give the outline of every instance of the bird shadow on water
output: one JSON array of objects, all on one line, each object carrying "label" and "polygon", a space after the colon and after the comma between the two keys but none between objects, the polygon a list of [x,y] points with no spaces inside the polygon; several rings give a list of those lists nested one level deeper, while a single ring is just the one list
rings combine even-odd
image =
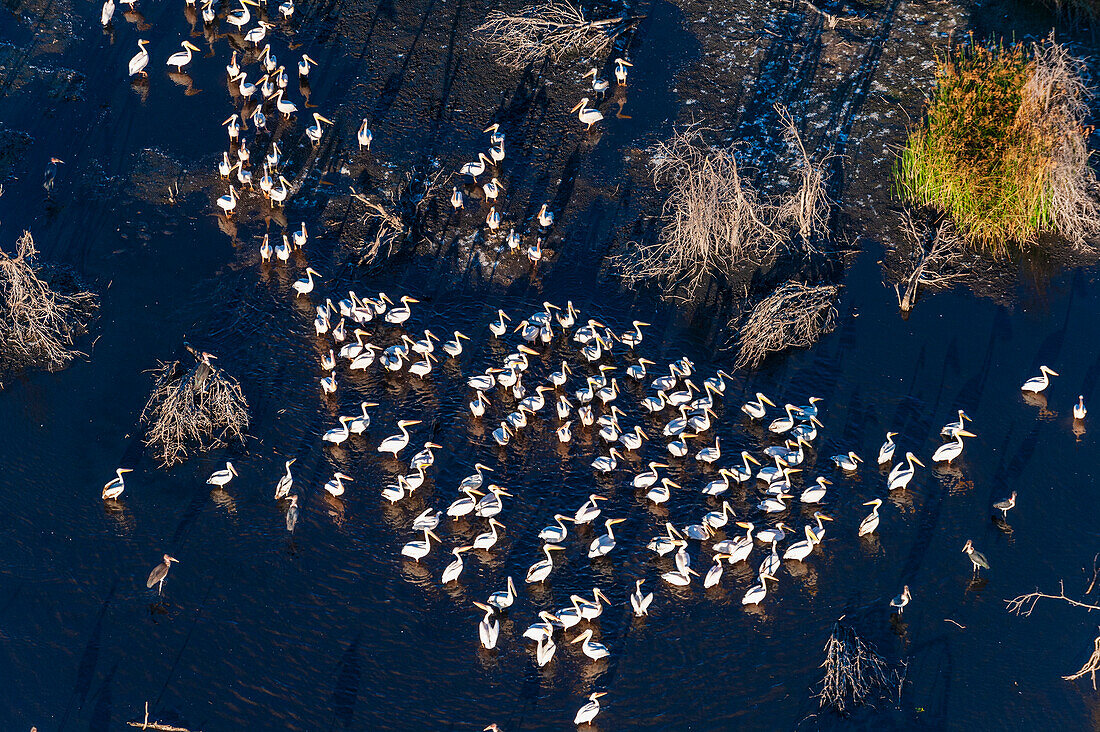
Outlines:
[{"label": "bird shadow on water", "polygon": [[335,720],[345,727],[351,727],[354,721],[355,704],[359,694],[362,671],[359,645],[362,637],[361,631],[344,652],[341,658],[335,686],[332,695],[332,707]]}]

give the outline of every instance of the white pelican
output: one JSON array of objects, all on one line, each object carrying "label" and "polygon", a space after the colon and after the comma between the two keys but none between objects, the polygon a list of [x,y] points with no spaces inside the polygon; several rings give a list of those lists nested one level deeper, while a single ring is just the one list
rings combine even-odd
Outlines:
[{"label": "white pelican", "polygon": [[496,383],[496,379],[495,375],[502,370],[494,368],[488,368],[484,374],[471,377],[467,380],[467,385],[472,389],[479,391],[486,391],[491,390]]},{"label": "white pelican", "polygon": [[790,528],[782,522],[779,522],[773,527],[766,528],[756,532],[755,539],[760,542],[767,543],[774,541],[780,542],[784,540],[786,533]]},{"label": "white pelican", "polygon": [[962,410],[958,410],[958,419],[945,425],[940,432],[941,436],[949,438],[953,438],[955,433],[959,430],[964,429],[966,421],[971,421],[971,418]]},{"label": "white pelican", "polygon": [[703,524],[713,529],[718,529],[724,527],[728,522],[730,517],[734,514],[733,510],[728,501],[723,501],[720,510],[708,512],[702,519]]},{"label": "white pelican", "polygon": [[478,157],[476,161],[466,163],[462,165],[459,171],[459,175],[471,175],[475,181],[480,175],[484,173],[488,164],[492,162],[485,154],[479,152]]},{"label": "white pelican", "polygon": [[597,661],[610,655],[608,649],[602,644],[591,640],[593,633],[593,629],[589,628],[571,641],[571,644],[582,643],[582,652],[593,661]]},{"label": "white pelican", "polygon": [[423,529],[424,536],[424,540],[416,540],[410,541],[403,546],[401,550],[401,554],[418,562],[430,552],[431,548],[431,539],[435,539],[437,542],[442,543],[441,539],[429,529]]},{"label": "white pelican", "polygon": [[740,483],[748,481],[752,478],[752,469],[749,464],[752,463],[760,467],[760,462],[746,451],[742,451],[741,456],[744,465],[732,468],[731,471],[733,479]]},{"label": "white pelican", "polygon": [[681,546],[675,557],[676,565],[676,569],[672,571],[666,572],[661,575],[662,579],[675,586],[686,586],[690,584],[692,575],[699,576],[697,572],[690,568],[686,554]]},{"label": "white pelican", "polygon": [[133,76],[140,73],[143,77],[148,75],[144,70],[149,61],[149,53],[145,47],[149,44],[148,40],[138,40],[139,52],[130,59],[128,66],[129,76]]},{"label": "white pelican", "polygon": [[484,395],[483,391],[475,391],[476,397],[475,399],[469,402],[468,406],[472,415],[479,418],[484,415],[486,411],[486,407],[490,405],[489,401]]},{"label": "white pelican", "polygon": [[360,151],[362,151],[365,147],[368,152],[374,137],[368,126],[368,118],[363,118],[361,125],[357,132],[357,139]]},{"label": "white pelican", "polygon": [[314,124],[307,127],[306,132],[307,138],[314,144],[318,143],[321,139],[323,131],[321,123],[333,124],[330,120],[316,112],[313,114]]},{"label": "white pelican", "polygon": [[686,404],[692,400],[694,392],[697,388],[689,378],[684,381],[686,389],[674,392],[667,395],[667,401],[671,406],[676,407]]},{"label": "white pelican", "polygon": [[507,422],[502,421],[499,427],[493,431],[492,436],[499,446],[503,447],[508,445],[513,434]]},{"label": "white pelican", "polygon": [[862,459],[858,457],[854,451],[850,451],[846,454],[840,454],[832,456],[831,459],[840,469],[847,471],[854,471],[858,468],[858,464],[862,462]]},{"label": "white pelican", "polygon": [[750,522],[738,522],[737,525],[746,529],[746,535],[732,540],[731,546],[723,551],[729,555],[728,563],[733,564],[747,560],[753,549],[753,535],[754,525]]},{"label": "white pelican", "polygon": [[500,227],[502,219],[501,213],[493,206],[487,215],[486,220],[486,224],[490,230],[495,231]]},{"label": "white pelican", "polygon": [[634,477],[632,483],[634,488],[639,489],[646,489],[654,485],[660,479],[656,468],[669,468],[667,464],[656,462],[651,462],[647,465],[649,469],[638,474]]},{"label": "white pelican", "polygon": [[642,585],[645,579],[638,579],[634,590],[630,596],[631,605],[635,616],[640,617],[647,615],[650,606],[653,600],[653,593],[648,593],[644,594],[642,591]]},{"label": "white pelican", "polygon": [[564,629],[569,629],[579,624],[583,620],[581,606],[585,599],[573,593],[569,598],[571,604],[570,607],[559,610],[556,614],[561,627]]},{"label": "white pelican", "polygon": [[285,461],[285,474],[278,480],[275,490],[275,500],[280,500],[288,495],[293,485],[293,477],[290,470],[291,465],[296,461],[296,457]]},{"label": "white pelican", "polygon": [[529,569],[525,580],[527,584],[539,583],[545,580],[553,569],[553,563],[551,551],[558,550],[565,551],[564,547],[552,544],[544,544],[541,549],[546,558],[538,561],[532,565]]},{"label": "white pelican", "polygon": [[513,494],[494,484],[490,484],[487,489],[488,493],[484,497],[479,500],[475,508],[475,515],[486,518],[492,517],[498,515],[503,509],[502,496],[512,497]]},{"label": "white pelican", "polygon": [[719,495],[727,491],[730,486],[730,479],[735,477],[731,471],[725,468],[720,468],[718,478],[709,482],[701,491],[705,495]]},{"label": "white pelican", "polygon": [[580,708],[575,716],[574,725],[580,725],[589,723],[600,713],[600,704],[599,699],[606,695],[607,691],[589,694],[589,701]]},{"label": "white pelican", "polygon": [[496,544],[499,539],[498,528],[506,528],[495,517],[490,517],[488,522],[490,529],[476,536],[472,543],[475,549],[489,550]]},{"label": "white pelican", "polygon": [[585,96],[577,105],[570,110],[570,112],[577,112],[580,122],[587,125],[586,129],[590,130],[593,125],[599,122],[603,119],[603,115],[597,110],[587,106],[591,100]]},{"label": "white pelican", "polygon": [[465,198],[462,192],[457,187],[453,187],[453,191],[450,200],[452,207],[457,210],[464,207]]},{"label": "white pelican", "polygon": [[308,77],[312,65],[317,65],[317,62],[304,53],[298,64],[298,72],[300,77]]},{"label": "white pelican", "polygon": [[397,483],[393,484],[389,484],[382,489],[380,495],[392,504],[396,504],[397,502],[402,500],[412,492],[408,488],[405,476],[397,475]]},{"label": "white pelican", "polygon": [[227,485],[237,473],[232,463],[227,461],[225,469],[213,472],[206,482],[209,484],[221,487]]},{"label": "white pelican", "polygon": [[258,88],[256,84],[247,81],[246,75],[243,71],[231,80],[238,82],[238,91],[241,96],[247,99],[254,95]]},{"label": "white pelican", "polygon": [[834,519],[817,511],[815,511],[812,516],[816,521],[815,533],[819,544],[825,537],[826,530],[823,524],[823,520],[833,521]]},{"label": "white pelican", "polygon": [[1040,368],[1040,376],[1029,379],[1021,386],[1021,390],[1026,392],[1039,393],[1043,391],[1048,387],[1050,382],[1049,377],[1060,375],[1043,364]]},{"label": "white pelican", "polygon": [[993,504],[993,508],[1002,512],[1003,517],[1007,519],[1007,511],[1011,509],[1016,505],[1017,491],[1012,491],[1011,495],[1006,499],[997,502]]},{"label": "white pelican", "polygon": [[523,637],[532,640],[538,641],[544,639],[549,639],[552,635],[556,627],[560,625],[557,616],[547,611],[539,611],[538,615],[542,622],[537,622],[528,627],[523,633]]},{"label": "white pelican", "polygon": [[353,482],[353,479],[349,476],[340,472],[335,472],[333,478],[324,485],[324,489],[334,497],[339,497],[345,492],[345,488],[343,481]]},{"label": "white pelican", "polygon": [[125,488],[123,474],[128,472],[132,472],[133,469],[119,468],[115,470],[116,477],[105,484],[102,491],[102,500],[109,500],[117,499],[123,492]]},{"label": "white pelican", "polygon": [[627,68],[633,66],[633,64],[621,58],[617,58],[614,60],[615,66],[615,74],[616,80],[619,86],[626,86],[628,73]]},{"label": "white pelican", "polygon": [[565,444],[570,442],[572,437],[571,426],[573,421],[571,420],[565,422],[555,431],[560,444]]},{"label": "white pelican", "polygon": [[771,543],[771,553],[761,564],[759,568],[758,574],[774,574],[778,569],[780,565],[780,558],[777,552],[777,543],[774,539]]},{"label": "white pelican", "polygon": [[616,468],[618,460],[623,456],[618,452],[616,448],[610,448],[608,456],[599,456],[591,462],[592,467],[601,472],[611,472]]},{"label": "white pelican", "polygon": [[716,435],[714,447],[705,447],[698,452],[695,457],[696,460],[708,463],[712,463],[718,460],[721,456],[719,439]]},{"label": "white pelican", "polygon": [[668,478],[662,478],[660,484],[650,489],[646,494],[646,498],[657,505],[667,502],[671,496],[671,488],[675,487],[679,489],[680,485]]},{"label": "white pelican", "polygon": [[798,419],[805,420],[815,417],[819,414],[819,409],[817,406],[817,402],[823,401],[821,397],[809,397],[809,404],[796,408],[795,412]]},{"label": "white pelican", "polygon": [[474,488],[464,488],[459,491],[464,493],[465,497],[457,499],[451,503],[446,512],[449,517],[456,518],[461,518],[473,512],[476,506],[479,497],[485,495]]},{"label": "white pelican", "polygon": [[604,609],[603,602],[610,604],[610,601],[604,593],[598,587],[593,589],[593,600],[589,600],[585,598],[579,598],[579,602],[581,618],[587,620],[593,620],[599,617],[602,613]]},{"label": "white pelican", "polygon": [[469,551],[473,546],[459,546],[451,550],[455,558],[444,570],[442,574],[442,584],[446,584],[457,580],[463,569],[462,553]]},{"label": "white pelican", "polygon": [[883,502],[882,500],[877,498],[862,504],[872,506],[872,512],[861,521],[858,532],[858,536],[863,536],[871,534],[876,531],[880,521],[880,517],[878,511]]},{"label": "white pelican", "polygon": [[628,377],[637,380],[641,380],[645,378],[647,373],[646,366],[649,365],[654,365],[654,362],[644,358],[639,358],[636,363],[629,366],[626,371]]},{"label": "white pelican", "polygon": [[667,448],[668,452],[674,456],[679,457],[683,457],[687,455],[689,449],[687,444],[687,440],[696,436],[694,433],[682,432],[677,440],[668,443]]},{"label": "white pelican", "polygon": [[182,71],[184,66],[188,65],[192,59],[192,52],[201,51],[198,47],[188,41],[184,40],[181,45],[184,49],[184,51],[174,53],[167,60],[166,65],[170,67],[175,67],[177,71]]},{"label": "white pelican", "polygon": [[290,20],[294,13],[295,9],[294,0],[286,0],[278,6],[279,14],[286,20]]},{"label": "white pelican", "polygon": [[816,485],[806,488],[801,495],[799,501],[804,504],[813,504],[821,502],[826,495],[827,487],[832,483],[823,477],[816,478]]},{"label": "white pelican", "polygon": [[513,605],[517,594],[515,586],[512,577],[508,575],[506,585],[506,590],[492,593],[487,600],[487,604],[499,610],[505,610]]},{"label": "white pelican", "polygon": [[568,530],[563,522],[568,521],[572,522],[574,519],[562,514],[555,514],[554,518],[556,525],[550,525],[543,528],[538,534],[538,538],[545,543],[557,544],[562,542],[568,536]]},{"label": "white pelican", "polygon": [[289,118],[293,114],[295,114],[298,110],[297,106],[294,103],[284,99],[284,90],[280,89],[276,95],[276,108],[285,118]]},{"label": "white pelican", "polygon": [[456,330],[454,333],[454,338],[442,344],[443,351],[449,356],[454,358],[461,354],[463,350],[462,340],[469,340],[469,337]]},{"label": "white pelican", "polygon": [[296,297],[304,294],[308,294],[312,292],[315,285],[313,278],[322,276],[310,267],[307,267],[305,271],[307,276],[294,282],[292,286],[296,293]]},{"label": "white pelican", "polygon": [[1087,411],[1083,400],[1083,396],[1079,396],[1078,403],[1073,406],[1073,415],[1075,420],[1082,420],[1086,417]]},{"label": "white pelican", "polygon": [[495,201],[498,197],[502,187],[497,177],[493,176],[489,182],[485,183],[482,187],[486,200]]},{"label": "white pelican", "polygon": [[411,374],[422,378],[428,375],[432,369],[432,362],[438,360],[429,354],[424,354],[423,358],[420,362],[411,363],[408,368],[408,372]]},{"label": "white pelican", "polygon": [[808,421],[797,425],[790,430],[789,436],[796,439],[805,440],[807,444],[815,439],[818,433],[817,428],[823,425],[816,417],[810,417]]},{"label": "white pelican", "polygon": [[804,528],[806,539],[792,544],[787,547],[783,555],[784,560],[790,559],[796,561],[802,561],[812,553],[814,546],[818,543],[819,539],[817,535],[811,527],[807,526]]},{"label": "white pelican", "polygon": [[421,302],[417,299],[406,295],[400,298],[401,306],[390,309],[384,316],[386,322],[395,325],[399,325],[407,321],[411,316],[411,304],[415,304]]},{"label": "white pelican", "polygon": [[714,561],[714,565],[710,568],[704,578],[703,586],[708,589],[718,584],[723,574],[722,562],[728,560],[730,555],[726,554],[718,553],[713,556]]},{"label": "white pelican", "polygon": [[636,451],[640,450],[644,439],[647,439],[640,426],[635,426],[635,428],[622,434],[619,439],[624,448],[630,451]]},{"label": "white pelican", "polygon": [[333,394],[337,389],[337,381],[335,377],[335,370],[329,372],[328,376],[324,377],[319,381],[323,392],[326,394]]},{"label": "white pelican", "polygon": [[114,0],[106,0],[103,5],[101,11],[101,24],[105,27],[109,25],[113,17],[115,10],[115,4]]},{"label": "white pelican", "polygon": [[660,556],[664,556],[681,545],[684,541],[684,537],[671,523],[666,521],[665,526],[666,534],[654,536],[647,544],[647,549],[654,552]]},{"label": "white pelican", "polygon": [[771,432],[779,434],[787,432],[794,426],[795,420],[794,413],[797,408],[792,404],[787,403],[784,407],[787,416],[773,420],[768,428]]},{"label": "white pelican", "polygon": [[555,406],[556,415],[559,420],[564,420],[570,416],[574,405],[569,401],[565,395],[559,395],[559,398]]},{"label": "white pelican", "polygon": [[741,411],[752,419],[762,419],[766,414],[766,409],[765,404],[775,407],[775,404],[767,397],[763,393],[756,392],[756,401],[750,401],[742,406]]},{"label": "white pelican", "polygon": [[237,59],[236,51],[233,50],[230,63],[226,67],[229,82],[232,81],[235,77],[239,75],[241,71],[241,67]]},{"label": "white pelican", "polygon": [[911,597],[909,586],[905,585],[901,593],[897,596],[891,599],[890,606],[897,609],[899,615],[903,613],[905,607],[909,604]]},{"label": "white pelican", "polygon": [[396,458],[398,454],[407,446],[411,438],[407,428],[421,423],[421,420],[399,420],[397,424],[400,434],[387,437],[380,444],[377,450],[381,453],[390,453]]},{"label": "white pelican", "polygon": [[589,523],[595,520],[599,515],[601,511],[595,501],[605,501],[609,499],[595,494],[590,494],[588,501],[581,506],[576,512],[573,520],[576,525],[580,525]]},{"label": "white pelican", "polygon": [[248,8],[249,5],[259,7],[258,3],[251,0],[238,0],[240,4],[240,9],[231,11],[227,15],[226,21],[230,24],[236,27],[238,31],[246,25],[251,19],[251,14]]},{"label": "white pelican", "polygon": [[266,35],[268,30],[276,26],[263,20],[259,20],[257,26],[247,31],[244,35],[244,42],[251,43],[256,47],[263,40]]},{"label": "white pelican", "polygon": [[503,161],[506,156],[503,141],[495,146],[490,148],[489,154],[493,161],[498,164]]},{"label": "white pelican", "polygon": [[976,574],[980,569],[989,569],[990,566],[985,556],[973,547],[972,542],[969,538],[961,551],[967,553],[973,566],[973,570]]},{"label": "white pelican", "polygon": [[932,459],[935,462],[946,462],[951,463],[954,459],[960,455],[963,449],[963,437],[975,437],[976,435],[966,430],[959,430],[955,432],[954,441],[940,446],[933,454]]},{"label": "white pelican", "polygon": [[[542,238],[537,236],[534,243],[528,246],[525,253],[527,257],[532,263],[536,263],[541,260],[543,255],[542,248]],[[549,339],[544,339],[548,341],[549,343]]]},{"label": "white pelican", "polygon": [[262,240],[259,248],[259,252],[262,262],[266,263],[270,261],[274,253],[274,249],[270,242],[269,235],[265,234]]},{"label": "white pelican", "polygon": [[355,417],[347,416],[340,416],[338,419],[340,423],[340,427],[331,429],[325,432],[322,437],[323,441],[338,445],[341,444],[349,438],[351,433],[348,423],[352,421]]},{"label": "white pelican", "polygon": [[906,487],[915,475],[915,465],[925,466],[912,452],[906,452],[906,463],[900,463],[893,468],[888,477],[888,490],[894,490],[901,489]]},{"label": "white pelican", "polygon": [[600,556],[605,556],[611,552],[615,547],[616,543],[612,527],[616,524],[624,522],[626,518],[620,518],[616,519],[608,519],[604,522],[608,533],[600,536],[591,542],[588,554],[589,558],[594,558]]},{"label": "white pelican", "polygon": [[540,226],[547,228],[551,227],[554,222],[554,214],[549,209],[548,204],[543,204],[538,212],[537,217]]},{"label": "white pelican", "polygon": [[413,531],[421,531],[425,529],[434,529],[438,527],[440,520],[441,512],[428,507],[413,520],[412,527]]},{"label": "white pelican", "polygon": [[893,439],[899,433],[893,432],[887,432],[885,441],[880,448],[877,461],[880,466],[891,462],[896,448],[896,445]]},{"label": "white pelican", "polygon": [[758,579],[758,584],[754,585],[747,591],[742,600],[742,605],[757,605],[765,599],[767,594],[766,580],[770,579],[775,580],[776,578],[770,575],[760,575]]},{"label": "white pelican", "polygon": [[602,96],[610,87],[610,83],[605,79],[598,78],[598,69],[592,68],[581,77],[583,78],[592,77],[592,88],[595,93]]}]

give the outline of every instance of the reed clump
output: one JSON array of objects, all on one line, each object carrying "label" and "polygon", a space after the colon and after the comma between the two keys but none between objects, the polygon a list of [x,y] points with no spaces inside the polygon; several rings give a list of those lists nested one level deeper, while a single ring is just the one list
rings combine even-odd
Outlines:
[{"label": "reed clump", "polygon": [[247,402],[238,382],[224,371],[212,365],[213,355],[194,351],[188,346],[195,359],[189,366],[177,361],[162,363],[155,371],[155,385],[141,416],[141,421],[148,425],[145,442],[164,466],[170,466],[184,461],[190,454],[215,448],[236,440],[242,442],[250,421]]},{"label": "reed clump", "polygon": [[3,316],[0,320],[0,370],[35,367],[57,370],[65,367],[80,353],[74,346],[75,339],[86,332],[87,326],[98,307],[98,299],[94,293],[81,290],[73,278],[58,270],[49,269],[36,260],[37,251],[32,235],[25,231],[17,241],[15,257],[0,250],[0,305],[3,309]]},{"label": "reed clump", "polygon": [[824,334],[832,331],[836,326],[838,315],[835,304],[840,287],[835,285],[808,285],[792,280],[782,285],[756,305],[741,325],[738,340],[737,368],[757,368],[770,354],[794,347],[807,347],[813,344]]},{"label": "reed clump", "polygon": [[899,194],[912,201],[946,212],[966,239],[995,255],[1006,255],[1014,247],[1034,247],[1042,233],[1056,233],[1079,246],[1100,230],[1100,212],[1096,200],[1096,181],[1089,165],[1086,119],[1088,91],[1083,80],[1082,63],[1050,38],[1042,43],[986,46],[969,43],[952,50],[937,61],[936,83],[924,122],[911,132],[894,170]]}]

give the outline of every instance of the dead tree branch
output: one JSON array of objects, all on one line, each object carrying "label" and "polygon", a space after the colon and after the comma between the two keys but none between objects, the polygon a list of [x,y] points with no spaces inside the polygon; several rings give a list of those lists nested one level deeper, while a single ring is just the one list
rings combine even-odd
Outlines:
[{"label": "dead tree branch", "polygon": [[497,10],[491,11],[483,24],[474,29],[474,33],[496,52],[496,60],[504,65],[519,68],[547,59],[557,63],[570,54],[602,55],[610,49],[616,38],[639,22],[641,18],[621,17],[590,21],[579,7],[566,0],[550,0],[539,4],[528,6],[513,15]]},{"label": "dead tree branch", "polygon": [[777,213],[779,221],[796,228],[806,254],[820,253],[816,243],[827,236],[831,201],[828,196],[825,184],[825,164],[832,155],[827,155],[816,163],[806,150],[793,118],[786,106],[776,103],[775,108],[784,127],[784,138],[798,159],[795,165],[799,180],[794,189],[780,200]]},{"label": "dead tree branch", "polygon": [[431,175],[415,175],[409,171],[397,187],[388,189],[381,194],[367,195],[352,190],[352,197],[365,205],[363,219],[375,226],[373,238],[363,243],[359,256],[361,264],[369,264],[381,257],[387,258],[404,244],[415,239],[423,227],[424,219],[428,206],[437,196],[445,180],[445,173],[440,170]]},{"label": "dead tree branch", "polygon": [[1100,635],[1094,641],[1094,649],[1088,660],[1083,665],[1080,670],[1072,674],[1063,676],[1063,680],[1076,680],[1082,677],[1086,674],[1090,675],[1092,684],[1094,691],[1097,690],[1096,675],[1097,671],[1100,670]]},{"label": "dead tree branch", "polygon": [[845,715],[851,707],[868,704],[871,698],[883,695],[899,700],[904,680],[902,670],[895,669],[850,627],[837,621],[825,646],[826,657],[821,667],[826,670],[820,690],[817,695],[821,707],[830,707],[839,714]]},{"label": "dead tree branch", "polygon": [[736,368],[757,368],[769,354],[793,347],[807,347],[835,328],[838,314],[835,305],[840,286],[830,285],[811,286],[790,280],[758,303],[741,326]]},{"label": "dead tree branch", "polygon": [[922,222],[918,222],[907,208],[901,213],[902,227],[909,244],[908,251],[904,254],[894,247],[894,252],[900,259],[895,275],[897,280],[894,286],[902,312],[911,312],[921,288],[934,291],[948,288],[957,281],[970,274],[979,261],[977,256],[966,247],[964,239],[958,234],[949,219],[944,218],[934,230]]},{"label": "dead tree branch", "polygon": [[1060,579],[1060,592],[1057,596],[1037,591],[1018,596],[1010,600],[1005,600],[1007,611],[1026,618],[1031,615],[1040,599],[1061,600],[1073,606],[1084,608],[1088,611],[1100,610],[1100,606],[1081,602],[1067,597],[1064,591],[1064,582]]},{"label": "dead tree branch", "polygon": [[51,276],[35,258],[37,251],[31,234],[25,231],[17,242],[17,254],[13,257],[0,250],[0,307],[3,311],[0,321],[0,366],[7,368],[39,366],[53,371],[67,366],[80,352],[73,347],[74,339],[86,332],[87,325],[98,306],[98,299],[93,293],[80,290],[71,276],[67,281],[56,273]]},{"label": "dead tree branch", "polygon": [[139,722],[131,721],[127,722],[128,726],[139,728],[143,730],[154,730],[158,732],[191,732],[189,729],[166,724],[154,721],[149,721],[149,714],[148,701],[145,704],[145,712],[143,721]]}]

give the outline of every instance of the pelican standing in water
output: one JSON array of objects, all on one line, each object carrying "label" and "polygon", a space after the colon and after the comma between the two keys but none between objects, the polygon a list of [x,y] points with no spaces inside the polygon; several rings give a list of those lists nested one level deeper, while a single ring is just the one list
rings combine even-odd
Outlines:
[{"label": "pelican standing in water", "polygon": [[309,74],[312,66],[317,64],[317,62],[304,53],[297,66],[299,75],[300,78],[305,79]]},{"label": "pelican standing in water", "polygon": [[630,597],[631,606],[636,617],[641,617],[648,614],[648,610],[653,600],[653,593],[644,594],[642,591],[642,585],[645,579],[638,579],[634,590]]},{"label": "pelican standing in water", "polygon": [[485,615],[479,623],[478,627],[480,640],[483,647],[487,650],[492,650],[496,647],[500,632],[500,625],[498,621],[492,617],[495,610],[493,607],[476,601],[474,604],[478,609],[485,611]]},{"label": "pelican standing in water", "polygon": [[410,541],[403,546],[401,550],[401,554],[418,562],[430,552],[431,546],[430,540],[434,538],[437,542],[442,543],[441,539],[430,529],[423,529],[424,536],[423,540],[416,540]]},{"label": "pelican standing in water", "polygon": [[1088,411],[1084,405],[1083,396],[1079,396],[1078,403],[1073,406],[1073,415],[1075,420],[1084,420]]},{"label": "pelican standing in water", "polygon": [[125,488],[123,476],[124,473],[132,472],[133,469],[119,468],[115,470],[116,477],[105,484],[102,491],[102,500],[109,500],[117,499],[123,492]]},{"label": "pelican standing in water", "polygon": [[463,570],[464,564],[461,554],[474,548],[468,545],[454,548],[451,552],[455,558],[444,570],[442,577],[442,583],[447,584],[457,580]]},{"label": "pelican standing in water", "polygon": [[606,691],[589,694],[589,701],[580,708],[577,713],[574,720],[575,725],[580,725],[590,723],[600,713],[600,704],[599,699],[606,695]]},{"label": "pelican standing in water", "polygon": [[492,593],[486,603],[499,610],[504,610],[510,607],[514,603],[517,592],[512,577],[508,575],[506,583],[506,590]]},{"label": "pelican standing in water", "polygon": [[751,605],[757,605],[766,598],[767,592],[766,579],[777,580],[774,576],[767,574],[761,574],[758,583],[748,590],[742,599],[742,604],[746,606]]},{"label": "pelican standing in water", "polygon": [[236,192],[231,184],[229,187],[229,193],[218,198],[216,202],[217,206],[224,212],[227,218],[229,218],[236,207],[238,201]]},{"label": "pelican standing in water", "polygon": [[143,76],[147,76],[145,69],[149,61],[149,54],[146,47],[150,42],[142,39],[137,41],[139,48],[139,52],[132,57],[129,62],[128,67],[129,76],[133,76],[140,73]]},{"label": "pelican standing in water", "polygon": [[594,124],[598,123],[603,119],[603,115],[598,110],[588,107],[590,100],[588,97],[584,97],[577,105],[570,110],[570,112],[577,112],[580,122],[587,125],[586,130],[590,130]]},{"label": "pelican standing in water", "polygon": [[162,591],[163,585],[169,570],[173,562],[179,562],[179,560],[165,553],[162,562],[153,568],[148,577],[147,582],[147,588],[151,588],[155,585],[158,585],[158,596]]},{"label": "pelican standing in water", "polygon": [[114,0],[106,0],[103,5],[101,11],[101,24],[105,27],[109,25],[114,15],[115,9],[115,4]]},{"label": "pelican standing in water", "polygon": [[166,65],[170,67],[175,67],[178,72],[182,72],[183,68],[189,64],[192,60],[192,51],[197,52],[201,50],[198,47],[186,40],[180,43],[184,50],[173,54],[167,60]]},{"label": "pelican standing in water", "polygon": [[220,487],[227,485],[237,473],[232,463],[227,461],[225,469],[216,471],[207,479],[206,483]]},{"label": "pelican standing in water", "polygon": [[321,275],[310,267],[305,270],[307,277],[298,280],[291,285],[296,292],[296,297],[313,292],[315,284],[312,277],[321,277]]},{"label": "pelican standing in water", "polygon": [[893,432],[887,432],[885,441],[880,448],[877,460],[879,465],[883,465],[891,462],[896,448],[896,445],[893,439],[899,433]]},{"label": "pelican standing in water", "polygon": [[340,472],[335,472],[333,478],[323,486],[324,490],[335,498],[337,498],[344,494],[346,490],[343,481],[353,482],[353,478]]},{"label": "pelican standing in water", "polygon": [[551,552],[557,550],[564,551],[565,547],[553,544],[543,544],[542,549],[545,556],[545,560],[540,560],[533,564],[529,569],[525,581],[529,584],[539,583],[545,580],[549,575],[553,568],[553,562]]},{"label": "pelican standing in water", "polygon": [[314,144],[320,143],[323,131],[321,123],[333,124],[332,121],[326,118],[320,114],[315,112],[313,115],[314,120],[314,124],[307,127],[306,132],[307,138]]},{"label": "pelican standing in water", "polygon": [[883,502],[882,500],[877,498],[864,503],[863,505],[868,505],[873,507],[871,513],[861,521],[858,532],[860,537],[874,533],[876,531],[880,521],[880,517],[878,511]]},{"label": "pelican standing in water", "polygon": [[401,420],[396,423],[401,434],[391,436],[386,438],[382,441],[377,449],[381,453],[391,453],[395,458],[409,443],[411,436],[406,428],[422,423],[420,420]]},{"label": "pelican standing in water", "polygon": [[296,461],[296,457],[285,461],[285,475],[282,475],[276,486],[275,493],[275,499],[280,500],[288,495],[293,485],[293,478],[290,469],[291,465]]},{"label": "pelican standing in water", "polygon": [[925,466],[912,452],[906,452],[906,462],[896,465],[891,471],[888,477],[888,490],[896,490],[904,488],[910,483],[915,474],[915,465]]},{"label": "pelican standing in water", "polygon": [[1039,393],[1045,390],[1049,385],[1050,381],[1049,376],[1056,376],[1060,375],[1043,364],[1040,368],[1040,376],[1029,379],[1020,387],[1022,391],[1034,393]]},{"label": "pelican standing in water", "polygon": [[631,67],[634,65],[626,60],[621,58],[617,58],[614,60],[615,66],[614,72],[618,86],[626,86],[628,73],[627,67]]},{"label": "pelican standing in water", "polygon": [[591,542],[588,554],[589,558],[593,558],[601,556],[605,556],[611,552],[616,545],[616,541],[612,527],[617,524],[626,521],[625,517],[615,519],[606,519],[605,524],[607,534],[600,536]]},{"label": "pelican standing in water", "polygon": [[741,411],[752,419],[762,419],[766,414],[766,409],[765,404],[775,407],[775,403],[763,394],[759,392],[755,394],[755,401],[750,401],[742,406]]},{"label": "pelican standing in water", "polygon": [[951,463],[954,459],[960,455],[963,449],[963,437],[975,437],[975,434],[965,430],[959,430],[955,432],[954,441],[940,446],[933,454],[932,459],[935,462],[944,462]]},{"label": "pelican standing in water", "polygon": [[608,657],[610,653],[606,646],[592,640],[593,630],[590,627],[570,642],[571,644],[582,643],[582,650],[585,656],[595,661]]}]

